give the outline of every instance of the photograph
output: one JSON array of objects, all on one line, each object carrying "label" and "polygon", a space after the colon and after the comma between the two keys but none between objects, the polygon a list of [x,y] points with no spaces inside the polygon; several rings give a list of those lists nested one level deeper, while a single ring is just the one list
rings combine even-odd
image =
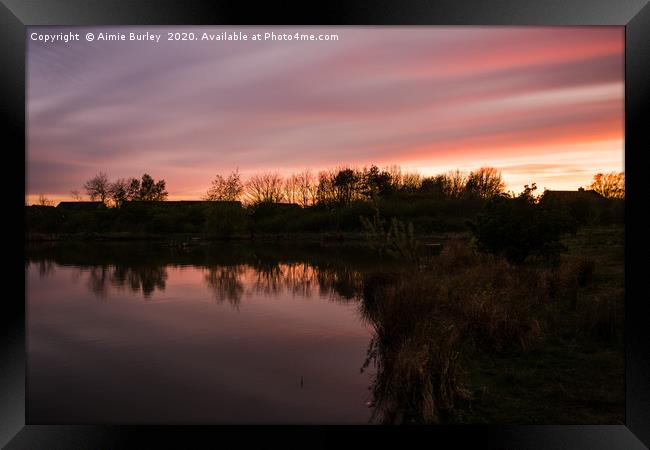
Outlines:
[{"label": "photograph", "polygon": [[75,26],[28,25],[25,29],[25,421],[34,425],[133,424],[190,425],[626,425],[626,26],[330,25],[309,26],[151,25]]}]

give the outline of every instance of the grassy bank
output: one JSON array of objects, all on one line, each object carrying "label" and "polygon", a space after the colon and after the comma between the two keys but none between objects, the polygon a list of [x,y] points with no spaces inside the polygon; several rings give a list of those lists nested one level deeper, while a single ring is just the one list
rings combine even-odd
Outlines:
[{"label": "grassy bank", "polygon": [[533,260],[515,266],[503,258],[475,252],[468,236],[460,235],[445,243],[441,256],[423,260],[401,272],[370,275],[364,286],[362,312],[376,332],[368,353],[368,365],[374,365],[377,373],[373,386],[376,421],[389,423],[622,423],[624,408],[624,378],[623,327],[624,288],[623,227],[582,228],[576,235],[562,239],[568,250],[555,264]]},{"label": "grassy bank", "polygon": [[594,263],[593,279],[577,291],[575,302],[557,309],[546,319],[547,337],[524,352],[511,352],[498,355],[476,355],[474,359],[466,361],[476,400],[465,413],[464,419],[474,422],[507,423],[621,424],[624,418],[625,376],[623,337],[624,297],[624,239],[622,227],[582,229],[575,237],[564,239],[569,250],[564,258],[567,262],[586,257]]}]

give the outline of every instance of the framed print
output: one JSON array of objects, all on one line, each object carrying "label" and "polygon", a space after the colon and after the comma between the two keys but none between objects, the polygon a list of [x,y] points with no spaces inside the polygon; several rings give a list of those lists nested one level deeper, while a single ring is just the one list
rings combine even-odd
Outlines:
[{"label": "framed print", "polygon": [[647,334],[644,289],[639,285],[646,238],[638,211],[648,98],[650,9],[644,1],[499,2],[318,3],[309,6],[256,6],[222,2],[60,2],[3,0],[0,6],[3,103],[10,203],[23,220],[7,219],[11,252],[6,321],[3,351],[1,444],[7,448],[104,448],[217,445],[226,438],[246,444],[340,442],[340,434],[399,446],[425,440],[440,445],[498,448],[646,448],[650,444]]}]

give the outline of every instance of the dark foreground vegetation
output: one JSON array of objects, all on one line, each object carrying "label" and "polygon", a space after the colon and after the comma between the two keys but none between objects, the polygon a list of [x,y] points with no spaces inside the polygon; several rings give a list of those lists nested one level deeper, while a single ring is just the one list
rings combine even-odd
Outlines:
[{"label": "dark foreground vegetation", "polygon": [[512,240],[514,232],[519,240],[541,240],[533,251],[543,252],[552,249],[541,248],[542,242],[562,233],[574,231],[578,226],[623,223],[624,200],[597,197],[586,192],[578,192],[568,198],[556,198],[548,193],[536,197],[531,188],[518,195],[498,195],[490,198],[470,197],[458,198],[417,193],[399,194],[367,200],[358,200],[343,204],[325,205],[319,204],[303,207],[294,204],[262,203],[244,206],[236,201],[179,202],[131,201],[118,207],[109,208],[93,203],[71,203],[57,207],[36,205],[26,207],[26,227],[30,239],[84,238],[91,239],[149,239],[179,235],[187,235],[207,239],[245,239],[266,235],[278,235],[328,237],[339,239],[352,237],[361,238],[372,229],[368,227],[377,215],[389,223],[394,219],[410,225],[416,235],[422,236],[444,232],[474,230],[482,235],[486,249],[493,249],[501,245],[499,236],[507,235],[513,245],[508,255],[516,259],[526,256],[513,254],[521,248],[518,240]]},{"label": "dark foreground vegetation", "polygon": [[366,363],[377,370],[373,387],[375,420],[382,423],[537,423],[591,424],[622,423],[624,415],[624,363],[623,340],[624,292],[623,229],[619,226],[582,229],[561,239],[567,251],[555,260],[533,257],[522,263],[512,263],[505,257],[477,251],[469,237],[461,235],[445,242],[441,255],[418,260],[401,271],[381,272],[367,275],[364,285],[362,312],[375,331]]}]

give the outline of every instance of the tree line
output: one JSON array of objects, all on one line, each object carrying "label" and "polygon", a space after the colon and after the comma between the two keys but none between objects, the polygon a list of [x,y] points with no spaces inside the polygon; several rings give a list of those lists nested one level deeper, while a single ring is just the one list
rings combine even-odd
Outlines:
[{"label": "tree line", "polygon": [[[117,207],[121,206],[125,201],[164,201],[168,196],[165,180],[155,181],[150,175],[146,173],[142,175],[141,179],[133,178],[120,178],[112,182],[108,178],[104,172],[99,172],[97,175],[85,182],[84,188],[91,201],[100,201],[103,203],[109,203]],[[72,197],[79,200],[83,199],[78,195],[78,191],[72,191]]]},{"label": "tree line", "polygon": [[[345,205],[355,201],[369,201],[401,194],[427,194],[453,198],[468,197],[489,198],[502,192],[505,186],[500,172],[493,168],[484,167],[466,174],[457,171],[430,177],[423,177],[417,173],[403,173],[397,165],[381,169],[373,165],[359,169],[347,167],[322,171],[315,175],[308,170],[282,178],[276,173],[266,173],[252,176],[246,184],[240,186],[244,201],[253,204],[284,201],[297,204],[303,207],[318,205]],[[221,185],[213,183],[206,199],[227,199],[223,192],[217,188]],[[227,178],[231,180],[237,176],[235,172]]]},{"label": "tree line", "polygon": [[[313,173],[309,169],[283,177],[278,172],[266,172],[255,174],[243,181],[238,169],[226,175],[217,174],[203,197],[206,201],[239,201],[248,205],[257,205],[267,203],[294,203],[304,207],[319,205],[326,206],[346,205],[356,201],[368,201],[395,196],[412,195],[452,199],[470,198],[487,200],[499,196],[515,197],[514,193],[505,191],[505,185],[500,171],[492,167],[482,167],[467,174],[458,170],[432,176],[424,176],[414,172],[403,173],[399,166],[394,165],[380,169],[377,165],[361,168],[341,167]],[[168,196],[165,179],[155,181],[147,172],[140,178],[120,178],[111,182],[103,171],[85,182],[83,187],[89,199],[118,207],[128,201],[165,201]],[[588,187],[607,198],[625,198],[624,172],[597,173]],[[83,200],[78,191],[71,191],[74,200]],[[39,204],[51,204],[42,194]]]}]

